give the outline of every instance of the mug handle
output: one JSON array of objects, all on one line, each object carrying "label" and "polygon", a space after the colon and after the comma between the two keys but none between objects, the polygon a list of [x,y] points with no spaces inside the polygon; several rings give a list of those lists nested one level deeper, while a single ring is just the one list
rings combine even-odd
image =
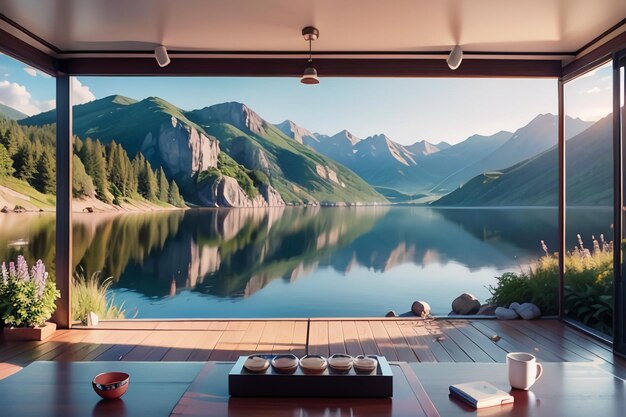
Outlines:
[{"label": "mug handle", "polygon": [[543,369],[542,364],[538,363],[537,364],[537,370],[536,379],[534,380],[539,380],[542,375],[543,371]]}]

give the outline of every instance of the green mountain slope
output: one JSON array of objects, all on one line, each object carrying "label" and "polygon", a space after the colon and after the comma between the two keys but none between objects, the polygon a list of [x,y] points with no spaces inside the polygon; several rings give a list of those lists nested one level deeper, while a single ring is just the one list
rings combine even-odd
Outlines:
[{"label": "green mountain slope", "polygon": [[[74,133],[82,138],[90,137],[108,143],[115,139],[132,157],[141,151],[154,168],[163,167],[167,176],[176,180],[187,199],[206,202],[212,198],[193,199],[193,193],[216,193],[214,186],[224,174],[237,179],[237,183],[250,199],[258,196],[254,186],[262,188],[265,182],[263,172],[271,184],[286,202],[341,202],[360,203],[383,202],[387,200],[355,174],[339,164],[288,138],[274,126],[266,122],[242,103],[225,103],[190,112],[185,111],[158,97],[152,97],[139,101],[121,96],[112,96],[74,107]],[[43,125],[55,122],[55,110],[20,121],[25,125]],[[230,189],[220,191],[228,195]],[[196,179],[203,181],[196,186]]]},{"label": "green mountain slope", "polygon": [[[463,186],[438,200],[433,205],[446,206],[556,206],[558,193],[558,149],[554,147],[541,154],[503,170],[483,173],[473,178]],[[612,204],[612,118],[607,116],[594,124],[586,130],[567,141],[567,204],[580,206],[591,205],[608,206]]]},{"label": "green mountain slope", "polygon": [[20,120],[28,117],[29,116],[13,108],[0,103],[0,115],[3,115],[10,119],[15,120]]},{"label": "green mountain slope", "polygon": [[243,104],[232,102],[215,105],[186,113],[187,117],[202,127],[206,132],[219,140],[221,148],[238,162],[250,169],[261,170],[269,176],[272,184],[280,193],[284,199],[295,202],[301,201],[308,202],[316,201],[323,202],[383,202],[387,200],[361,178],[342,165],[306,146],[291,139],[275,126],[263,120],[260,116]]}]

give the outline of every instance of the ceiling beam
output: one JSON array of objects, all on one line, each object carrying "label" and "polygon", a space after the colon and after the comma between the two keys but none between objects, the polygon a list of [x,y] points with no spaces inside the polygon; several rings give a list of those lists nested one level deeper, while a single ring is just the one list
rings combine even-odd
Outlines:
[{"label": "ceiling beam", "polygon": [[573,61],[567,65],[563,67],[563,80],[568,81],[575,78],[584,73],[608,60],[614,52],[621,50],[626,48],[626,32],[624,32],[601,45],[595,49]]},{"label": "ceiling beam", "polygon": [[[476,59],[465,59],[459,69],[453,71],[449,69],[444,59],[361,59],[330,58],[326,59],[315,59],[313,63],[321,77],[503,77],[561,77],[561,60]],[[172,57],[172,62],[166,67],[160,69],[154,58],[128,58],[124,59],[106,58],[79,58],[59,60],[59,68],[65,73],[72,75],[171,76],[258,76],[281,77],[300,77],[306,65],[306,60],[286,58],[178,58]]]},{"label": "ceiling beam", "polygon": [[0,51],[12,57],[50,75],[55,76],[58,74],[57,67],[57,60],[51,56],[5,31],[0,29]]}]

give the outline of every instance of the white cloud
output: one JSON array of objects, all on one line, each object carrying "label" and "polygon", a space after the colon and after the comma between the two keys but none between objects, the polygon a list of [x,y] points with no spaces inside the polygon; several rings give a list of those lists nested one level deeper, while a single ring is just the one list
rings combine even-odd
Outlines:
[{"label": "white cloud", "polygon": [[34,77],[40,76],[44,78],[51,78],[51,76],[43,72],[38,70],[31,67],[25,67],[23,68],[26,73],[31,76]]},{"label": "white cloud", "polygon": [[80,82],[78,78],[74,77],[72,79],[72,102],[74,105],[83,104],[92,101],[96,99],[95,95],[91,92],[88,86],[84,85]]},{"label": "white cloud", "polygon": [[41,102],[37,100],[33,100],[32,96],[25,86],[5,80],[0,82],[0,103],[9,106],[28,115],[33,115],[50,109],[51,100]]},{"label": "white cloud", "polygon": [[598,93],[604,90],[599,88],[599,87],[596,86],[592,88],[585,91],[586,93],[591,94]]}]

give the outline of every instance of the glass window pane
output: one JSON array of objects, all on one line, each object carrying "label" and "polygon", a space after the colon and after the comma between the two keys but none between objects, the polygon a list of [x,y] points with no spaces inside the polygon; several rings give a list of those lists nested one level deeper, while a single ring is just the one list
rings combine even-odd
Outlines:
[{"label": "glass window pane", "polygon": [[[557,81],[540,79],[421,79],[323,78],[319,85],[306,87],[293,78],[261,78],[79,77],[82,104],[74,107],[75,158],[74,259],[80,275],[87,281],[94,273],[106,292],[127,317],[257,317],[382,316],[390,310],[406,314],[417,299],[429,302],[433,314],[448,314],[453,300],[465,291],[474,295],[469,312],[494,297],[486,287],[502,285],[493,301],[507,308],[512,301],[537,303],[545,314],[555,314],[557,276],[551,263],[557,243]],[[535,277],[550,288],[534,285],[529,291],[512,293],[504,286],[522,281],[534,271],[541,258],[548,271]],[[121,310],[101,311],[101,315],[117,317]],[[543,258],[542,239],[550,252]]]},{"label": "glass window pane", "polygon": [[567,316],[583,324],[608,335],[612,335],[613,303],[613,176],[612,63],[608,62],[566,84],[564,91],[565,95],[566,131],[577,123],[585,123],[589,126],[581,133],[568,139],[566,146],[567,248],[565,283],[565,307]]},{"label": "glass window pane", "polygon": [[[0,53],[0,263],[6,263],[7,268],[21,256],[26,260],[29,270],[38,260],[42,261],[48,273],[48,280],[56,280],[55,270],[56,152],[56,133],[54,124],[40,124],[40,115],[55,110],[55,79],[13,58]],[[13,315],[20,318],[32,317],[32,309],[26,308],[23,315]]]}]

